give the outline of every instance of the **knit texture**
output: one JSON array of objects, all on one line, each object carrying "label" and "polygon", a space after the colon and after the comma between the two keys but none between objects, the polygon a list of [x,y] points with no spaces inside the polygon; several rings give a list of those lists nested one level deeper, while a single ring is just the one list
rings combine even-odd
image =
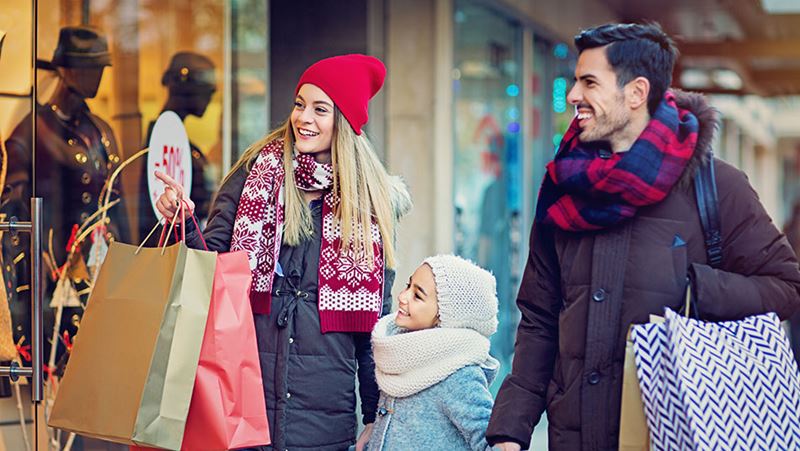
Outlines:
[{"label": "knit texture", "polygon": [[383,63],[375,57],[358,54],[350,54],[323,59],[313,64],[302,74],[296,88],[296,94],[304,83],[312,84],[323,90],[333,101],[347,120],[357,135],[361,135],[363,126],[368,120],[368,102],[382,87],[386,73],[386,69]]},{"label": "knit texture", "polygon": [[427,259],[423,262],[430,266],[434,275],[438,301],[440,327],[444,329],[455,329],[464,328],[474,330],[486,337],[491,336],[497,329],[498,300],[496,293],[496,281],[493,275],[470,261],[454,255],[438,255]]},{"label": "knit texture", "polygon": [[681,177],[694,152],[698,138],[699,124],[697,117],[689,110],[678,107],[674,92],[668,91],[643,132],[627,151],[613,153],[606,141],[583,143],[580,139],[579,119],[575,118],[565,134],[555,159],[547,165],[547,173],[542,184],[537,205],[536,220],[572,232],[593,231],[616,225],[635,216],[639,208],[662,202]]},{"label": "knit texture", "polygon": [[443,380],[464,366],[476,364],[496,366],[498,362],[489,355],[490,342],[487,338],[471,329],[456,329],[432,328],[409,332],[395,325],[395,315],[389,315],[378,321],[372,333],[373,356],[376,368],[376,379],[381,390],[392,397],[406,397],[417,393],[430,387]]},{"label": "knit texture", "polygon": [[[319,312],[322,332],[370,332],[379,317],[382,301],[384,261],[381,237],[377,225],[373,222],[370,229],[372,235],[374,265],[370,266],[365,254],[358,255],[351,249],[343,249],[341,245],[341,229],[334,213],[338,207],[339,197],[332,189],[333,173],[331,166],[316,163],[310,155],[297,154],[293,163],[296,185],[302,190],[326,190],[323,200],[323,221],[319,270]],[[261,151],[247,177],[239,202],[231,240],[231,251],[242,250],[247,251],[253,278],[253,284],[250,296],[254,314],[268,314],[271,303],[271,292],[275,268],[281,248],[284,216],[284,189],[283,140],[276,140],[267,144]]]}]

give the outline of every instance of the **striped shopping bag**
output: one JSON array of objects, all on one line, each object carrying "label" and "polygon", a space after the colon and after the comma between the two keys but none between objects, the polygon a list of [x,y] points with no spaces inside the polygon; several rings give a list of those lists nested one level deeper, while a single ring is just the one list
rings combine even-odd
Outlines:
[{"label": "striped shopping bag", "polygon": [[638,375],[653,449],[661,450],[684,449],[707,450],[777,450],[800,449],[800,375],[788,342],[777,315],[770,313],[750,317],[737,321],[711,323],[684,317],[666,308],[664,322],[633,326],[632,335]]}]

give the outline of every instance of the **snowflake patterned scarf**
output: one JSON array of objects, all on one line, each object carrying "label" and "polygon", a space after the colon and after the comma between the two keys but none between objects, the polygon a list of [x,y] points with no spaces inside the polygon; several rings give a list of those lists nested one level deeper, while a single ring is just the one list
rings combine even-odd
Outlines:
[{"label": "snowflake patterned scarf", "polygon": [[[322,214],[322,231],[318,279],[318,306],[322,333],[331,332],[370,332],[379,318],[382,304],[384,259],[379,230],[374,221],[371,227],[374,265],[371,266],[365,254],[357,255],[353,250],[341,249],[341,229],[335,216],[339,198],[333,191],[333,172],[331,164],[318,164],[311,155],[297,154],[294,158],[294,173],[296,186],[303,191],[328,190],[323,197]],[[238,207],[231,242],[231,251],[243,250],[247,252],[253,279],[250,297],[253,310],[255,314],[270,314],[273,279],[281,248],[284,222],[284,185],[283,140],[276,140],[267,144],[260,152],[247,177]]]},{"label": "snowflake patterned scarf", "polygon": [[547,173],[541,187],[536,216],[536,220],[572,232],[593,231],[616,225],[634,216],[638,208],[660,202],[665,198],[679,179],[692,156],[698,139],[699,123],[694,114],[677,106],[674,93],[668,90],[645,129],[627,152],[612,153],[607,142],[582,143],[579,138],[581,130],[576,117],[562,139],[556,158],[547,165]]}]

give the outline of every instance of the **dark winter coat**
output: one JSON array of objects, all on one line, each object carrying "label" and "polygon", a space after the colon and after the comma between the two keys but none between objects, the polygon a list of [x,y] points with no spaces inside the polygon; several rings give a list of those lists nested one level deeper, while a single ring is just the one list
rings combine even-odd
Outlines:
[{"label": "dark winter coat", "polygon": [[[357,426],[356,409],[356,376],[358,380],[363,424],[372,423],[375,419],[379,391],[375,378],[369,333],[321,333],[317,299],[319,257],[322,219],[320,199],[310,203],[314,227],[313,237],[294,247],[282,244],[279,261],[283,276],[276,275],[272,289],[272,302],[270,315],[254,315],[272,445],[266,449],[331,451],[346,449],[355,442]],[[248,173],[245,168],[241,168],[228,179],[217,194],[203,235],[211,250],[225,252],[229,249],[238,204]],[[385,273],[383,315],[391,309],[391,289],[395,272],[387,269]],[[188,224],[187,243],[194,248],[203,248],[195,229]]]},{"label": "dark winter coat", "polygon": [[703,235],[691,176],[700,161],[711,156],[711,142],[716,126],[716,114],[698,94],[679,93],[677,104],[694,112],[701,124],[699,140],[693,158],[681,179],[664,201],[640,210],[632,221],[595,233],[568,233],[535,223],[531,232],[530,253],[517,301],[522,314],[517,337],[512,373],[506,378],[498,394],[487,434],[490,444],[508,440],[528,446],[533,428],[546,408],[549,425],[549,447],[553,450],[617,450],[626,331],[632,323],[647,323],[650,314],[663,314],[664,307],[680,310],[687,281],[693,283],[700,319],[712,321],[741,319],[746,316],[772,311],[786,319],[800,304],[800,273],[794,252],[768,216],[743,173],[725,162],[715,160],[721,222],[723,260],[717,269],[707,265]]}]

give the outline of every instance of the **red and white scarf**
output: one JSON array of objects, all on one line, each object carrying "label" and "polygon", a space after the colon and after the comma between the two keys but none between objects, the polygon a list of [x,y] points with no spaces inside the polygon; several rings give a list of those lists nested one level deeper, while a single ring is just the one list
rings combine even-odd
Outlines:
[{"label": "red and white scarf", "polygon": [[[294,158],[294,173],[296,186],[303,191],[328,190],[323,198],[322,215],[322,233],[319,263],[318,304],[322,332],[370,332],[379,318],[382,305],[384,270],[383,251],[379,229],[373,220],[371,227],[374,265],[371,269],[365,253],[358,255],[351,249],[341,249],[341,228],[335,214],[340,198],[332,191],[333,173],[331,164],[317,163],[312,156],[298,153]],[[248,175],[239,202],[231,242],[231,251],[247,251],[253,278],[250,296],[254,314],[270,314],[271,293],[276,264],[280,254],[284,221],[284,185],[283,140],[276,140],[267,144],[260,152]]]}]

